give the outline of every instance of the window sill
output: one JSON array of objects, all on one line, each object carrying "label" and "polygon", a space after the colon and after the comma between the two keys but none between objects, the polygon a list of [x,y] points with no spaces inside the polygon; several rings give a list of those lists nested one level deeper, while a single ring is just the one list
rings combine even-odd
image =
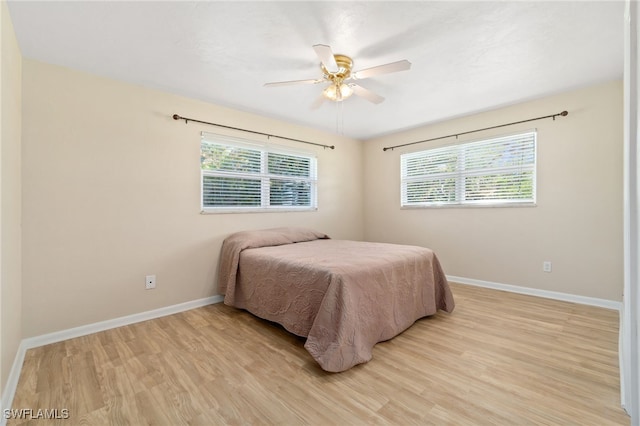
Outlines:
[{"label": "window sill", "polygon": [[442,204],[426,205],[404,206],[400,206],[401,210],[428,209],[435,209],[458,208],[513,208],[534,207],[538,206],[536,202],[514,202],[512,203],[485,203],[463,204]]},{"label": "window sill", "polygon": [[272,208],[205,208],[201,210],[200,214],[204,215],[215,214],[227,214],[250,213],[280,213],[303,212],[314,212],[319,209],[316,207],[304,207],[296,208],[288,207],[276,208],[270,207]]}]

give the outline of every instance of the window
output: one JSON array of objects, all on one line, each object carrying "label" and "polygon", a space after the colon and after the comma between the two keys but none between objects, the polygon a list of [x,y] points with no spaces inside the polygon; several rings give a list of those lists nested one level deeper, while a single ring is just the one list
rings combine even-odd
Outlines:
[{"label": "window", "polygon": [[310,154],[298,152],[289,149],[217,135],[203,133],[201,141],[201,162],[202,212],[222,212],[290,210],[315,210],[317,206],[316,190],[317,190],[316,158]]},{"label": "window", "polygon": [[401,155],[401,207],[426,207],[468,205],[482,206],[486,205],[525,204],[534,205],[536,197],[535,179],[536,165],[536,131],[526,133],[405,154]]}]

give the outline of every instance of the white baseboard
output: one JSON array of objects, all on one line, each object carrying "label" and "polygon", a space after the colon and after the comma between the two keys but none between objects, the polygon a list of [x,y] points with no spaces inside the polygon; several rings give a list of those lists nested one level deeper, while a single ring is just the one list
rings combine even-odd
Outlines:
[{"label": "white baseboard", "polygon": [[5,388],[2,394],[2,399],[1,403],[2,411],[0,415],[0,426],[5,426],[8,419],[4,418],[5,409],[10,409],[17,387],[26,352],[26,348],[23,340],[20,344],[12,365]]},{"label": "white baseboard", "polygon": [[33,348],[61,341],[127,325],[144,321],[170,315],[223,301],[223,296],[219,295],[182,303],[153,310],[95,323],[34,337],[24,339],[27,349]]},{"label": "white baseboard", "polygon": [[621,302],[604,299],[582,296],[565,293],[507,284],[498,283],[462,277],[447,275],[447,279],[452,282],[469,285],[488,288],[522,294],[581,304],[616,310],[621,312],[623,306]]},{"label": "white baseboard", "polygon": [[224,300],[222,294],[173,305],[157,309],[108,320],[47,334],[24,339],[21,341],[4,390],[2,394],[2,411],[0,415],[0,426],[5,426],[7,421],[4,417],[4,410],[11,408],[25,356],[27,350],[33,348],[91,334],[98,332],[157,318],[221,302]]}]

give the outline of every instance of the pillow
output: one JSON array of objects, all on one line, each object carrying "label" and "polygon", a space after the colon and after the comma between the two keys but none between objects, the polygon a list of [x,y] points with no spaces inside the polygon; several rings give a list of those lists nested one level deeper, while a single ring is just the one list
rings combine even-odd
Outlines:
[{"label": "pillow", "polygon": [[311,229],[296,227],[282,227],[260,230],[241,231],[233,234],[225,239],[225,243],[238,243],[244,248],[254,248],[268,246],[273,246],[301,242],[310,241],[318,239],[329,239],[329,236]]}]

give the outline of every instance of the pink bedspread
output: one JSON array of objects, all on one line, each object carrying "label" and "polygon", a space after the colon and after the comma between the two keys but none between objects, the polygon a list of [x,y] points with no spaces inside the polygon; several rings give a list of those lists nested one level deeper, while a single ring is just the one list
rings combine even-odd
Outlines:
[{"label": "pink bedspread", "polygon": [[440,309],[450,313],[454,307],[454,300],[438,259],[432,250],[423,247],[329,239],[325,234],[302,228],[278,228],[269,230],[240,232],[232,235],[223,242],[219,271],[219,289],[225,296],[225,304],[245,309],[257,316],[280,324],[293,333],[307,338],[305,348],[324,370],[334,372],[344,371],[355,365],[370,361],[375,343],[393,338],[412,325],[417,319],[434,314]]}]

